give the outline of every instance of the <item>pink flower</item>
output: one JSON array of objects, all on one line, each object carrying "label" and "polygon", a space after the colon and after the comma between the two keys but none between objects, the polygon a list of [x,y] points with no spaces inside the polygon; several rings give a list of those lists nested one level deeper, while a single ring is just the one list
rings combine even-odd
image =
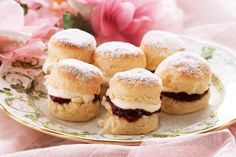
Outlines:
[{"label": "pink flower", "polygon": [[91,22],[94,31],[96,36],[97,41],[100,43],[113,40],[118,40],[130,42],[136,45],[139,45],[140,41],[145,33],[151,29],[155,29],[176,32],[181,30],[183,21],[183,15],[182,11],[178,8],[174,0],[110,0],[68,0],[68,2],[72,8],[81,14]]},{"label": "pink flower", "polygon": [[92,26],[96,34],[98,41],[101,42],[113,40],[127,41],[137,45],[139,44],[143,34],[150,30],[160,9],[161,3],[160,5],[160,0],[149,0],[135,5],[132,1],[116,0],[104,0],[93,8],[91,15],[91,20]]},{"label": "pink flower", "polygon": [[[38,15],[39,16],[34,19],[36,20],[40,19],[38,18],[49,20],[48,25],[49,23],[54,24],[55,18],[56,20],[57,27],[62,28],[63,28],[62,19],[64,12],[69,12],[73,14],[75,14],[75,12],[68,4],[66,0],[23,0],[29,7],[31,12],[33,11],[37,12]],[[39,8],[41,9],[38,9]]]},{"label": "pink flower", "polygon": [[10,58],[13,54],[13,50],[25,44],[29,38],[30,35],[26,33],[21,31],[24,24],[24,14],[23,10],[20,6],[19,4],[12,0],[3,0],[1,1],[0,10],[0,18],[2,19],[0,23],[0,57],[3,58]]},{"label": "pink flower", "polygon": [[62,8],[66,9],[66,4],[62,2],[60,7],[56,6],[51,8],[52,3],[46,0],[20,0],[29,5],[29,9],[26,15],[24,17],[24,12],[22,8],[16,1],[12,0],[2,0],[0,7],[0,16],[3,20],[0,23],[0,58],[10,59],[20,55],[25,55],[39,57],[44,57],[45,55],[46,43],[52,34],[53,34],[59,29],[55,26],[60,19],[59,15],[62,15]]}]

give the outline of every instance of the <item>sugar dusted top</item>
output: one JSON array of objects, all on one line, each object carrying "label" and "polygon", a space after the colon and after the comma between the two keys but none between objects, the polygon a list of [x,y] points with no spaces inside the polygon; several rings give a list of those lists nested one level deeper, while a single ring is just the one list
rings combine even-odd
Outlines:
[{"label": "sugar dusted top", "polygon": [[209,64],[202,58],[190,52],[178,52],[169,57],[160,64],[156,72],[154,73],[157,73],[165,71],[170,71],[177,77],[183,77],[196,79],[200,79],[209,78],[211,75],[211,70]]},{"label": "sugar dusted top", "polygon": [[147,45],[154,48],[166,48],[172,52],[176,52],[177,51],[182,50],[186,47],[185,46],[182,40],[175,35],[169,32],[165,32],[154,30],[152,31],[150,31],[145,34],[142,41],[142,45]]},{"label": "sugar dusted top", "polygon": [[161,81],[159,77],[158,77],[154,74],[144,69],[140,68],[137,68],[123,72],[120,72],[115,74],[112,79],[116,79],[121,81],[122,83],[134,86],[145,85],[156,85],[161,86]]},{"label": "sugar dusted top", "polygon": [[92,79],[98,77],[102,78],[102,74],[100,70],[95,66],[81,61],[76,59],[64,59],[66,60],[61,60],[57,65],[58,67],[63,69],[64,70],[73,74],[81,79],[81,78],[85,80],[90,79]]},{"label": "sugar dusted top", "polygon": [[61,45],[65,45],[72,46],[80,48],[86,48],[94,50],[96,47],[96,41],[94,37],[90,34],[81,30],[77,29],[67,29],[58,32],[51,37],[51,40],[55,43]]},{"label": "sugar dusted top", "polygon": [[129,43],[122,42],[116,41],[112,41],[114,42],[110,42],[104,43],[97,47],[96,53],[100,55],[102,55],[113,58],[117,58],[129,56],[139,56],[144,55],[143,51],[139,48]]}]

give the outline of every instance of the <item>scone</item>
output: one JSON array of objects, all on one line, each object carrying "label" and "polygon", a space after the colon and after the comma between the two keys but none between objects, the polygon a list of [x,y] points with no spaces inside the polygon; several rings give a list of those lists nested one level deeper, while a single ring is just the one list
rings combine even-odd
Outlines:
[{"label": "scone", "polygon": [[96,67],[90,64],[74,59],[66,59],[58,62],[53,69],[51,73],[47,77],[47,81],[46,79],[45,85],[48,91],[48,100],[49,110],[52,115],[63,120],[72,121],[85,121],[89,120],[94,117],[99,113],[99,108],[100,100],[99,102],[100,85],[102,81],[102,75],[100,70]]},{"label": "scone", "polygon": [[102,71],[103,75],[103,84],[107,86],[109,81],[114,74],[118,72],[129,70],[135,68],[145,68],[146,66],[146,59],[144,54],[142,50],[139,48],[131,44],[123,42],[119,42],[115,41],[116,42],[110,42],[104,43],[97,47],[97,48],[94,55],[94,64]]},{"label": "scone", "polygon": [[94,52],[96,48],[96,41],[94,37],[90,34],[81,30],[77,29],[67,29],[58,32],[53,35],[50,39],[48,43],[48,58],[47,58],[45,63],[43,66],[43,70],[46,74],[50,73],[51,70],[54,64],[63,59],[70,58],[78,59],[85,62],[89,63],[93,63],[93,58]]},{"label": "scone", "polygon": [[195,55],[190,52],[178,52],[169,57],[160,64],[155,72],[156,75],[162,79],[163,88],[162,90],[161,99],[162,103],[161,110],[167,113],[174,114],[182,114],[194,112],[200,110],[209,104],[208,103],[210,96],[210,84],[212,73],[209,64],[203,59],[199,56]]},{"label": "scone", "polygon": [[161,105],[160,97],[161,89],[161,80],[154,74],[144,69],[140,68],[136,68],[131,70],[123,72],[118,73],[113,76],[109,83],[109,87],[106,93],[102,100],[102,105],[106,107],[107,112],[103,119],[99,121],[99,125],[104,129],[101,131],[115,134],[146,134],[158,128],[158,113],[160,109]]},{"label": "scone", "polygon": [[185,46],[183,41],[177,36],[173,34],[168,32],[165,32],[154,30],[146,33],[143,38],[140,46],[141,48],[144,52],[146,56],[147,62],[147,69],[151,71],[155,71],[159,64],[166,58],[176,52],[185,50]]}]

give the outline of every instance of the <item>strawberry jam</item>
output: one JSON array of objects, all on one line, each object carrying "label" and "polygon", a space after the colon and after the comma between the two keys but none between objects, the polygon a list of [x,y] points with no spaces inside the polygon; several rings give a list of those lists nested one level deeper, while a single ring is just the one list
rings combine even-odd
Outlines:
[{"label": "strawberry jam", "polygon": [[160,112],[160,108],[158,111],[153,112],[149,112],[142,109],[124,109],[120,108],[114,104],[108,96],[106,96],[106,101],[111,105],[112,113],[115,115],[120,116],[118,117],[123,118],[130,122],[134,122],[141,118],[143,115],[147,116],[151,116],[152,114]]},{"label": "strawberry jam", "polygon": [[184,92],[175,93],[171,92],[162,92],[161,95],[166,97],[174,99],[180,101],[185,101],[189,102],[198,100],[202,98],[204,96],[209,92],[209,89],[204,92],[205,93],[199,94],[192,94],[190,95]]}]

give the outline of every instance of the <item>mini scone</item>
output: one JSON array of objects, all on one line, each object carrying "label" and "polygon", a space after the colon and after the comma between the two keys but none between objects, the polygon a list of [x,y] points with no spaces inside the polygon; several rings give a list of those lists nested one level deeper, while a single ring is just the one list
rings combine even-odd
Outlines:
[{"label": "mini scone", "polygon": [[107,112],[103,119],[100,120],[98,124],[103,128],[102,132],[106,132],[114,134],[146,134],[158,128],[158,113],[160,109],[161,105],[160,97],[161,89],[161,80],[154,74],[144,69],[140,68],[136,68],[128,71],[118,73],[113,76],[109,83],[109,87],[106,93],[102,100],[102,105],[106,107]]},{"label": "mini scone", "polygon": [[139,48],[131,44],[123,42],[113,41],[114,42],[110,42],[104,43],[97,47],[97,48],[94,55],[94,63],[103,73],[103,84],[107,86],[109,81],[115,73],[128,70],[135,68],[145,68],[146,66],[146,59],[144,54],[142,50]]},{"label": "mini scone", "polygon": [[101,72],[98,68],[93,65],[74,59],[66,59],[58,62],[54,67],[51,73],[46,77],[45,85],[48,91],[48,100],[49,110],[52,115],[63,120],[72,121],[85,121],[89,120],[94,117],[99,113],[99,109],[100,101],[99,102],[100,85],[102,81],[102,76]]},{"label": "mini scone", "polygon": [[184,42],[177,36],[174,34],[168,32],[164,32],[155,30],[151,31],[150,31],[145,34],[141,42],[140,48],[143,50],[146,56],[147,62],[147,69],[151,71],[155,71],[159,64],[166,58],[176,52],[185,50]]},{"label": "mini scone", "polygon": [[50,39],[48,43],[48,58],[47,58],[45,63],[43,66],[43,70],[46,74],[50,73],[51,70],[54,64],[63,59],[70,58],[78,59],[88,63],[92,63],[93,62],[93,58],[94,52],[96,48],[96,41],[94,37],[90,34],[81,30],[77,29],[67,29],[58,32],[53,35]]},{"label": "mini scone", "polygon": [[162,79],[162,83],[163,87],[162,91],[161,98],[162,103],[161,110],[167,113],[174,114],[182,114],[194,112],[200,110],[208,105],[209,97],[210,99],[210,84],[212,73],[209,64],[202,58],[190,52],[178,52],[169,57],[160,64],[156,70],[155,74]]}]

